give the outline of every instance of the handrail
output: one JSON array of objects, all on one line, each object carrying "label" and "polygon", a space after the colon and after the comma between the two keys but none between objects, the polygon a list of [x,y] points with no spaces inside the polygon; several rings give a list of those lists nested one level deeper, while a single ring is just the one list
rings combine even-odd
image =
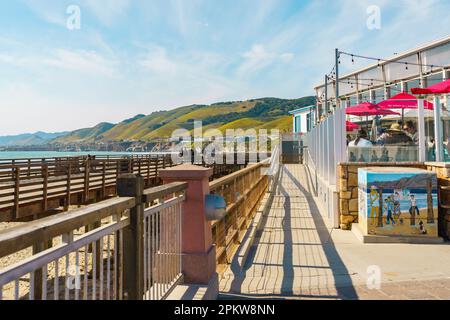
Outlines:
[{"label": "handrail", "polygon": [[33,221],[20,226],[0,231],[0,257],[8,255],[26,248],[38,243],[44,242],[55,237],[69,232],[84,226],[100,221],[100,220],[131,208],[135,205],[135,198],[127,197],[122,197],[108,200],[82,208],[59,214],[38,220]]},{"label": "handrail", "polygon": [[143,195],[143,202],[148,203],[152,202],[152,201],[160,199],[168,195],[184,191],[186,190],[188,186],[188,182],[174,182],[172,183],[163,185],[144,190]]},{"label": "handrail", "polygon": [[[119,180],[118,192],[122,196],[31,222],[0,232],[0,258],[8,256],[9,265],[0,267],[0,299],[6,298],[35,300],[48,299],[84,299],[107,299],[165,299],[175,286],[183,280],[182,265],[182,226],[183,204],[188,183],[184,182],[175,182],[159,187],[144,189],[143,176],[124,174]],[[33,246],[32,254],[25,257],[18,253]],[[68,285],[67,278],[73,276],[75,281],[74,287]]]},{"label": "handrail", "polygon": [[226,184],[233,181],[237,178],[251,171],[264,166],[268,166],[269,160],[270,159],[268,159],[261,162],[253,164],[249,164],[246,168],[242,169],[224,177],[211,181],[209,185],[211,191],[214,191]]},{"label": "handrail", "polygon": [[237,244],[241,241],[246,232],[250,222],[253,218],[264,195],[268,189],[269,179],[262,169],[270,166],[270,159],[266,160],[255,164],[251,164],[246,168],[219,179],[210,182],[210,192],[223,196],[226,203],[226,214],[224,218],[220,220],[213,221],[211,225],[212,228],[213,240],[216,246],[216,260],[219,265],[228,264],[232,256],[237,248]]}]

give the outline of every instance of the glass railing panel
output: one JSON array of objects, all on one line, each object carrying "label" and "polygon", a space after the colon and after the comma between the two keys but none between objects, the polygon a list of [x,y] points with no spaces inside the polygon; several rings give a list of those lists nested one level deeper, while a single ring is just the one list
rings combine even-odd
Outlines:
[{"label": "glass railing panel", "polygon": [[348,147],[347,156],[348,162],[376,163],[379,162],[414,162],[418,161],[418,146],[373,146],[371,147]]}]

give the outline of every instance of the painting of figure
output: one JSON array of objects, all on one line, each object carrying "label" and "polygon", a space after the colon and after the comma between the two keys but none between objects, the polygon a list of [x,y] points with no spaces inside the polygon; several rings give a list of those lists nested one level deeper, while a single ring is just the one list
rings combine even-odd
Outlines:
[{"label": "painting of figure", "polygon": [[359,169],[359,187],[360,201],[366,202],[364,206],[360,204],[360,223],[366,234],[378,235],[413,236],[411,235],[437,237],[438,202],[437,193],[437,179],[435,173],[413,168],[389,168],[375,167]]}]

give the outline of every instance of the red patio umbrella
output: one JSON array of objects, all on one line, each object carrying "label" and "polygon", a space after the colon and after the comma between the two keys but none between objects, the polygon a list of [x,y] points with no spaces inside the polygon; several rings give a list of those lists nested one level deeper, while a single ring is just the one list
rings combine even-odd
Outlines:
[{"label": "red patio umbrella", "polygon": [[[404,109],[418,109],[418,102],[417,98],[413,95],[403,92],[401,93],[396,95],[386,100],[379,103],[378,106],[384,109],[402,109],[402,123],[404,120]],[[433,110],[434,108],[433,104],[425,100],[424,104],[424,108],[429,110]]]},{"label": "red patio umbrella", "polygon": [[347,108],[345,112],[349,115],[361,116],[360,117],[366,116],[367,128],[368,130],[369,128],[368,117],[370,116],[383,115],[400,115],[400,114],[391,110],[387,109],[383,109],[378,106],[378,105],[370,103],[371,102],[366,102],[361,104]]},{"label": "red patio umbrella", "polygon": [[384,109],[375,104],[369,103],[370,102],[366,102],[364,103],[350,107],[346,109],[346,113],[349,115],[361,116],[365,116],[386,115],[401,115],[398,113],[388,109]]},{"label": "red patio umbrella", "polygon": [[[383,109],[418,109],[418,101],[416,96],[403,92],[381,102],[377,105]],[[433,104],[425,100],[424,107],[426,109],[433,110],[434,108]]]},{"label": "red patio umbrella", "polygon": [[360,126],[352,122],[348,121],[346,121],[346,131],[348,132],[352,132],[350,131],[356,130],[360,128]]},{"label": "red patio umbrella", "polygon": [[412,93],[417,95],[436,94],[445,94],[450,93],[450,79],[444,81],[428,87],[429,88],[415,88],[411,89]]}]

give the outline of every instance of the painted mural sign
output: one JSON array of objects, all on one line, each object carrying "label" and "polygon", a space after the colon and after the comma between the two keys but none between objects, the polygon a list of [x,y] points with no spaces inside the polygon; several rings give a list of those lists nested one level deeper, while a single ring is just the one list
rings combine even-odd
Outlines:
[{"label": "painted mural sign", "polygon": [[359,191],[359,221],[364,233],[371,235],[420,236],[425,237],[438,237],[438,211],[437,178],[435,173],[413,168],[389,168],[375,167],[359,169],[358,175]]}]

